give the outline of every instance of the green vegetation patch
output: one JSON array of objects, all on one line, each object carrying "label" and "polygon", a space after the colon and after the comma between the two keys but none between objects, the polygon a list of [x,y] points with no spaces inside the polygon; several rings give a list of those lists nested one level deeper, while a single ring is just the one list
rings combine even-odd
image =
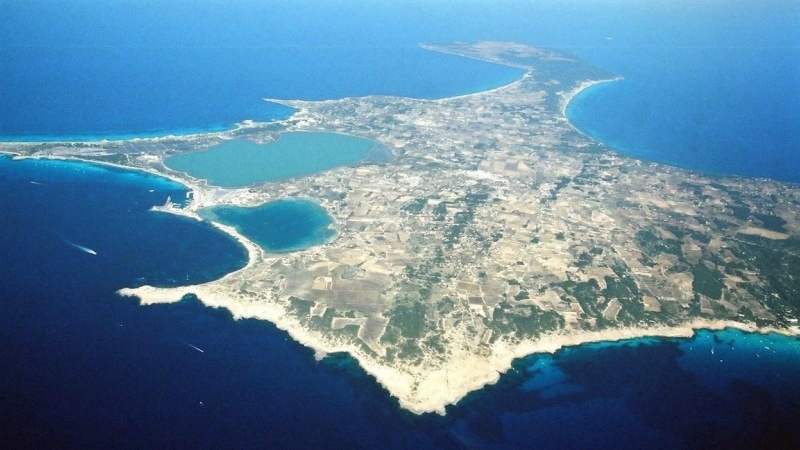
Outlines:
[{"label": "green vegetation patch", "polygon": [[740,220],[746,220],[750,217],[751,213],[750,208],[743,204],[735,205],[731,207],[734,217]]},{"label": "green vegetation patch", "polygon": [[742,244],[736,247],[731,247],[730,251],[742,261],[747,261],[751,267],[758,267],[763,286],[749,283],[743,286],[746,290],[757,298],[763,300],[770,309],[780,320],[784,320],[787,314],[794,316],[800,314],[800,272],[800,238],[790,238],[779,242],[756,236],[739,235]]},{"label": "green vegetation patch", "polygon": [[646,230],[640,230],[637,234],[637,242],[644,252],[650,255],[656,255],[662,253],[675,255],[681,258],[682,254],[682,249],[681,251],[682,241],[671,239],[665,239],[658,236],[650,230],[644,229]]},{"label": "green vegetation patch", "polygon": [[454,301],[448,297],[444,297],[436,303],[436,307],[438,311],[441,315],[445,315],[450,313],[454,310],[456,305]]},{"label": "green vegetation patch", "polygon": [[289,306],[288,308],[290,312],[299,317],[303,317],[310,316],[310,312],[314,305],[314,302],[309,301],[301,299],[297,297],[291,296],[289,299]]},{"label": "green vegetation patch", "polygon": [[700,263],[692,267],[693,281],[692,286],[694,292],[701,294],[713,299],[717,300],[721,299],[723,286],[722,277],[718,271],[710,269],[704,264]]},{"label": "green vegetation patch", "polygon": [[588,281],[584,282],[566,281],[558,285],[569,295],[577,300],[583,310],[591,316],[599,316],[602,310],[602,304],[598,304],[598,299],[601,295],[598,282],[593,278]]},{"label": "green vegetation patch", "polygon": [[389,319],[390,324],[398,329],[401,336],[406,338],[417,339],[421,337],[426,328],[426,319],[427,307],[421,302],[414,302],[408,305],[399,305],[389,311],[386,315]]},{"label": "green vegetation patch", "polygon": [[786,225],[786,221],[780,217],[769,214],[761,214],[757,213],[753,215],[762,223],[762,227],[769,230],[779,232],[786,232],[785,225]]},{"label": "green vegetation patch", "polygon": [[518,339],[527,339],[536,337],[548,332],[555,331],[564,327],[565,322],[562,316],[554,311],[544,311],[533,305],[521,305],[513,306],[506,302],[501,302],[499,306],[495,311],[493,320],[484,320],[486,326],[493,330],[496,335],[507,335],[513,333]]},{"label": "green vegetation patch", "polygon": [[605,279],[607,287],[603,290],[603,294],[607,299],[615,298],[623,302],[641,299],[641,294],[637,284],[625,267],[614,266],[612,269],[618,278],[606,276]]},{"label": "green vegetation patch", "polygon": [[425,198],[418,198],[408,202],[401,207],[401,210],[417,214],[423,210],[427,204],[428,200]]},{"label": "green vegetation patch", "polygon": [[447,206],[446,202],[441,202],[433,208],[432,212],[434,220],[439,221],[444,221],[447,215]]}]

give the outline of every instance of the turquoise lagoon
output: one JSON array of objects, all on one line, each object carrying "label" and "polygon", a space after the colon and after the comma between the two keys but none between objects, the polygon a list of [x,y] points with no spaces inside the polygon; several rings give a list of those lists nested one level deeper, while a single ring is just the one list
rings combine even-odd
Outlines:
[{"label": "turquoise lagoon", "polygon": [[224,187],[242,187],[255,184],[308,175],[337,167],[355,164],[368,158],[371,152],[380,148],[380,144],[370,140],[342,134],[319,132],[291,132],[282,134],[278,140],[264,144],[260,144],[247,140],[233,140],[223,142],[204,151],[170,156],[164,162],[170,169],[185,172],[196,178],[207,180],[209,184]]},{"label": "turquoise lagoon", "polygon": [[[113,294],[117,289],[143,283],[161,286],[201,283],[244,265],[245,251],[204,224],[149,212],[149,207],[184,195],[184,190],[133,173],[131,185],[122,182],[122,172],[92,173],[87,166],[0,159],[0,281],[0,362],[0,440],[11,448],[227,448],[591,448],[799,448],[800,348],[796,338],[706,330],[689,339],[653,339],[581,346],[521,359],[494,385],[478,390],[448,410],[447,417],[411,416],[347,355],[333,355],[317,363],[310,351],[267,322],[235,319],[224,309],[206,308],[190,295],[178,304],[145,307]],[[366,7],[366,2],[110,2],[98,9],[96,0],[36,2],[9,0],[0,23],[0,83],[5,100],[0,111],[0,134],[6,139],[155,134],[163,130],[226,129],[243,119],[268,120],[286,116],[260,97],[318,100],[379,93],[436,99],[502,85],[519,76],[519,71],[417,49],[415,43],[488,39],[509,40],[570,51],[626,79],[585,91],[570,106],[569,117],[581,130],[630,155],[710,172],[798,181],[798,8],[797,0],[675,2],[671,0],[621,2],[617,0],[542,2],[454,2],[401,1]],[[65,238],[97,250],[93,256],[67,245]],[[231,213],[214,212],[234,224]],[[254,213],[265,206],[232,214]]]},{"label": "turquoise lagoon", "polygon": [[257,207],[219,206],[202,209],[199,214],[205,219],[218,222],[234,227],[239,232],[268,252],[285,252],[301,250],[332,241],[338,234],[330,226],[334,221],[325,209],[315,202],[303,199],[280,199]]}]

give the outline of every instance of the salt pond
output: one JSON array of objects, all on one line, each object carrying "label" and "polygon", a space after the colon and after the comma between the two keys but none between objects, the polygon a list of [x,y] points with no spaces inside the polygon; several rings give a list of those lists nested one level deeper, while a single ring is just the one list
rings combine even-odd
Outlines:
[{"label": "salt pond", "polygon": [[196,178],[207,180],[212,185],[224,187],[242,187],[254,184],[308,175],[337,167],[351,165],[368,158],[372,150],[381,148],[380,144],[370,140],[342,134],[318,132],[290,132],[282,134],[276,141],[263,144],[241,139],[223,142],[204,151],[176,155],[166,158],[165,163],[170,169],[185,172]]}]

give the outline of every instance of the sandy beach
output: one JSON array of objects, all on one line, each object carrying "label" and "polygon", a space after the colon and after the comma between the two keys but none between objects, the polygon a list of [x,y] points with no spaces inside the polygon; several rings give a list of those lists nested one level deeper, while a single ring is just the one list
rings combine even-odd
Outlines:
[{"label": "sandy beach", "polygon": [[[561,115],[567,119],[566,110],[570,102],[581,92],[593,86],[604,83],[619,81],[625,79],[622,77],[614,77],[614,78],[598,80],[591,80],[581,83],[571,90],[563,93],[561,93],[560,109]],[[578,129],[573,126],[573,128]]]},{"label": "sandy beach", "polygon": [[[249,259],[244,267],[217,280],[193,286],[162,288],[148,286],[120,289],[118,295],[139,298],[141,305],[178,302],[186,295],[195,294],[205,306],[228,309],[236,320],[248,318],[269,321],[288,333],[295,341],[314,350],[319,357],[333,353],[345,352],[352,356],[366,372],[374,377],[406,410],[419,414],[432,412],[445,415],[447,405],[455,404],[469,393],[498,381],[501,375],[511,368],[514,360],[534,354],[553,353],[565,347],[600,342],[614,342],[648,337],[689,338],[699,329],[719,330],[727,328],[736,328],[747,332],[795,334],[791,332],[730,321],[695,319],[674,326],[626,327],[609,328],[597,331],[586,331],[573,328],[518,341],[511,339],[498,339],[487,346],[487,352],[474,352],[454,335],[445,357],[436,359],[425,356],[421,363],[387,361],[351,340],[304,325],[289,310],[289,301],[281,296],[279,288],[275,293],[261,284],[258,292],[246,292],[242,286],[251,281],[251,275],[262,275],[273,262],[281,258],[267,253],[232,227],[212,222],[216,228],[230,236],[246,248]],[[247,188],[225,190],[208,185],[201,180],[177,176],[167,170],[150,167],[138,168],[83,159],[88,163],[106,165],[127,170],[138,170],[178,182],[194,193],[194,202],[184,210],[169,206],[155,207],[154,211],[176,214],[202,220],[196,212],[198,208],[216,205],[230,192],[246,192]],[[554,122],[564,121],[574,129],[565,115],[568,103],[582,91],[596,84],[621,80],[617,78],[584,81],[567,92],[559,92],[561,117],[553,114]],[[518,80],[490,90],[431,101],[421,100],[428,108],[434,102],[485,95],[513,88],[532,74],[529,70]],[[303,104],[333,104],[336,100],[317,102],[271,100],[298,109],[294,114],[304,114]],[[68,160],[81,160],[79,155],[52,158]],[[230,131],[205,135],[223,137]],[[243,126],[258,126],[250,121]],[[264,278],[271,284],[276,279]],[[305,255],[317,250],[309,249]]]},{"label": "sandy beach", "polygon": [[[224,287],[224,282],[271,259],[261,248],[240,234],[232,227],[212,222],[213,226],[230,236],[246,248],[249,257],[246,266],[215,281],[198,285],[174,288],[160,288],[148,286],[120,289],[119,295],[138,297],[142,305],[178,302],[186,295],[194,294],[208,307],[229,309],[235,319],[249,318],[269,321],[288,333],[295,341],[314,350],[319,357],[333,353],[346,352],[354,358],[360,366],[397,399],[401,407],[418,414],[431,413],[445,414],[447,405],[455,404],[469,393],[498,381],[501,375],[511,368],[514,360],[533,354],[555,352],[562,348],[597,342],[613,342],[648,337],[689,338],[699,329],[719,330],[730,327],[749,332],[775,332],[787,334],[785,330],[759,329],[754,326],[734,322],[699,320],[674,327],[620,328],[597,331],[573,331],[550,334],[514,345],[502,340],[494,343],[489,356],[481,356],[463,349],[455,348],[445,362],[431,365],[405,366],[388,365],[358,346],[304,327],[294,317],[287,314],[286,302],[275,298],[269,301],[257,301],[236,295]],[[194,193],[195,199],[189,208],[155,207],[154,210],[203,220],[195,213],[198,208],[216,204],[214,194],[218,188],[203,185],[202,180],[192,180],[149,168],[137,168],[89,160],[82,160],[88,163],[105,165],[126,170],[138,170],[178,182]],[[581,91],[599,83],[620,80],[614,79],[583,82],[562,96],[561,109],[562,115],[570,101]],[[501,86],[490,91],[500,91],[522,81],[518,80],[508,85]],[[80,160],[80,157],[57,157],[64,160]],[[466,96],[484,95],[486,91]]]}]

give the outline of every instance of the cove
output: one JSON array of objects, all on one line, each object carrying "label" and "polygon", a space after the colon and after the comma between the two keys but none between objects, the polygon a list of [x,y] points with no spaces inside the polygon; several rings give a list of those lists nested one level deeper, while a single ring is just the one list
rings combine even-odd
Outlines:
[{"label": "cove", "polygon": [[209,184],[222,187],[242,187],[254,184],[308,175],[337,167],[355,164],[367,158],[372,151],[380,148],[379,144],[370,140],[341,134],[317,132],[292,132],[282,134],[278,140],[265,144],[260,144],[247,140],[234,140],[223,142],[204,151],[170,156],[164,162],[171,169],[184,172],[196,178],[207,180]]},{"label": "cove", "polygon": [[199,210],[200,215],[206,220],[219,222],[234,227],[243,235],[268,252],[285,252],[301,250],[329,242],[337,236],[336,231],[329,227],[333,221],[325,209],[313,201],[300,199],[281,199],[253,208],[230,206],[218,206]]}]

